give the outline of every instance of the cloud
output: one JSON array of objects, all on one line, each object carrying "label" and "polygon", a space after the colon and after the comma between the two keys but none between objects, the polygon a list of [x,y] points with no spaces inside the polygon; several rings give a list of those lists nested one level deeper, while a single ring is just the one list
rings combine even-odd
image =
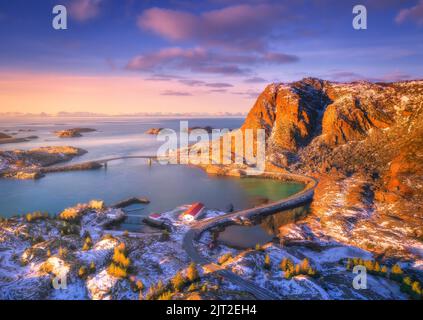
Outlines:
[{"label": "cloud", "polygon": [[205,85],[205,86],[215,88],[226,88],[233,87],[233,85],[232,84],[224,83],[208,83],[206,84]]},{"label": "cloud", "polygon": [[181,83],[190,86],[194,87],[201,86],[215,88],[229,88],[234,86],[232,84],[220,82],[210,83],[200,80],[183,79],[178,81]]},{"label": "cloud", "polygon": [[412,75],[405,73],[401,71],[395,71],[378,76],[368,76],[353,72],[347,71],[335,71],[323,77],[323,78],[328,79],[333,81],[344,82],[364,81],[375,82],[396,82],[410,80],[414,78]]},{"label": "cloud", "polygon": [[[282,53],[254,53],[248,52],[244,54],[222,53],[223,52],[210,51],[202,47],[190,48],[171,47],[162,49],[158,51],[139,55],[131,59],[127,64],[126,69],[134,71],[156,71],[161,69],[172,70],[186,70],[194,72],[203,73],[229,75],[244,75],[251,72],[250,68],[252,65],[293,63],[299,60],[298,57]],[[186,84],[197,85],[199,84],[186,81]]]},{"label": "cloud", "polygon": [[261,83],[268,82],[267,80],[261,77],[259,77],[255,76],[257,77],[252,77],[244,80],[245,83]]},{"label": "cloud", "polygon": [[179,91],[169,90],[165,90],[160,93],[160,95],[165,96],[192,96],[192,94],[188,92]]},{"label": "cloud", "polygon": [[219,45],[232,48],[234,47],[259,51],[263,51],[265,47],[265,37],[278,25],[285,23],[291,19],[292,15],[289,15],[285,7],[278,3],[270,4],[244,4],[228,6],[220,9],[206,11],[198,14],[177,10],[158,8],[151,8],[144,11],[139,16],[137,20],[137,25],[142,29],[156,34],[170,41],[197,41],[203,44],[212,45]]},{"label": "cloud", "polygon": [[395,19],[396,23],[400,24],[409,21],[411,21],[415,23],[420,26],[423,26],[423,0],[420,0],[415,6],[408,8],[400,10],[398,14]]},{"label": "cloud", "polygon": [[98,16],[100,12],[100,7],[103,0],[73,0],[68,7],[70,16],[76,20],[82,22],[92,19]]},{"label": "cloud", "polygon": [[260,91],[256,91],[249,89],[251,90],[242,91],[232,92],[232,94],[236,95],[240,95],[245,97],[246,98],[250,99],[254,99],[258,97],[261,93]]}]

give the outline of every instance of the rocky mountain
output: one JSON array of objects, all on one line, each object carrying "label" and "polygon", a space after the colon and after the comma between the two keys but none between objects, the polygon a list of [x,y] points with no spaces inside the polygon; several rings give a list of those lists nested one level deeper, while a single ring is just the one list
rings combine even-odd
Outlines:
[{"label": "rocky mountain", "polygon": [[366,82],[338,83],[312,78],[306,78],[300,81],[288,84],[270,84],[263,91],[249,113],[241,129],[261,128],[266,130],[267,169],[297,172],[317,176],[320,181],[312,207],[312,213],[307,220],[307,228],[328,236],[384,254],[389,252],[423,257],[423,80],[388,83],[372,83]]}]

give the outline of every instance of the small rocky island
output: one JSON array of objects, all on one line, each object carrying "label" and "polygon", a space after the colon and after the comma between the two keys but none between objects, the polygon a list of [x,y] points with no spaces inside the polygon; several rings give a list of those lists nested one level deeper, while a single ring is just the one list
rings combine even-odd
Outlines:
[{"label": "small rocky island", "polygon": [[[0,144],[18,143],[23,142],[27,142],[34,139],[36,139],[39,137],[32,135],[33,136],[23,137],[14,137],[10,135],[0,132]],[[24,131],[19,131],[22,132]]]},{"label": "small rocky island", "polygon": [[61,138],[67,138],[82,137],[82,133],[86,133],[98,131],[96,129],[88,128],[70,128],[72,129],[68,129],[57,131],[56,130],[55,135]]},{"label": "small rocky island", "polygon": [[6,178],[25,179],[36,179],[42,177],[44,172],[49,172],[54,171],[53,168],[45,168],[53,165],[71,160],[75,157],[87,153],[87,151],[82,149],[68,146],[53,146],[51,147],[44,147],[25,150],[0,151],[0,177]]}]

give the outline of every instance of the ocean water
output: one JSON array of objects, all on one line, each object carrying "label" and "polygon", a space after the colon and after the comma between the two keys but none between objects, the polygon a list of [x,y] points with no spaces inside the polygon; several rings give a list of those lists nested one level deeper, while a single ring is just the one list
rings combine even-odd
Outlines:
[{"label": "ocean water", "polygon": [[[40,210],[55,214],[67,207],[94,199],[101,199],[110,204],[131,197],[146,197],[151,200],[151,204],[131,208],[132,219],[128,219],[128,229],[138,228],[140,222],[136,220],[153,212],[161,212],[170,210],[180,205],[199,201],[205,203],[207,208],[225,210],[230,204],[237,210],[257,205],[265,201],[281,199],[299,191],[303,185],[256,178],[243,178],[215,177],[209,176],[201,169],[187,166],[154,164],[150,167],[144,159],[129,159],[110,162],[106,169],[48,174],[44,178],[34,181],[8,180],[4,179],[0,180],[0,215],[5,217]],[[144,134],[146,130],[153,127],[160,127],[178,129],[180,119],[145,118],[111,119],[67,119],[49,118],[45,119],[19,119],[12,121],[0,120],[0,132],[17,133],[17,137],[35,135],[40,138],[30,142],[0,145],[1,150],[26,149],[43,146],[62,145],[69,145],[86,149],[88,153],[73,160],[77,162],[118,156],[137,155],[154,155],[157,149],[163,142],[157,141],[155,136]],[[197,118],[188,120],[190,126],[211,126],[215,128],[238,129],[244,120],[240,118]],[[90,127],[99,131],[91,133],[85,133],[79,138],[61,139],[54,136],[53,131],[74,127]]]}]

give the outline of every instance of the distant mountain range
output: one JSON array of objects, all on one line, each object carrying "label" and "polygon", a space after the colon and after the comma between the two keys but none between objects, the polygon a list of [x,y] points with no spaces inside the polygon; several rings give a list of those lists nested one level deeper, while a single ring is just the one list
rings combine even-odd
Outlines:
[{"label": "distant mountain range", "polygon": [[149,112],[114,114],[93,113],[87,112],[66,112],[62,111],[54,114],[44,113],[30,113],[12,112],[0,113],[0,117],[88,117],[86,118],[95,117],[209,117],[245,117],[248,113],[238,112],[219,112],[215,113],[199,112],[177,112],[173,113],[155,112]]}]

